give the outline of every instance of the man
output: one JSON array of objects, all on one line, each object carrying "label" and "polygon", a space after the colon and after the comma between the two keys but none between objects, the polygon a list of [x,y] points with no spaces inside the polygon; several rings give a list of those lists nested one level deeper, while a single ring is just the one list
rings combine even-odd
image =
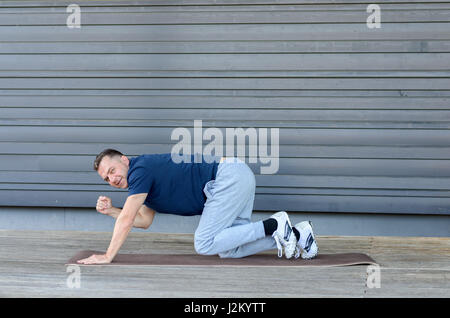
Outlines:
[{"label": "man", "polygon": [[193,155],[179,163],[175,163],[170,154],[159,154],[143,155],[130,159],[117,150],[107,148],[97,156],[94,163],[94,168],[103,179],[115,188],[128,189],[128,196],[122,210],[113,207],[109,198],[102,196],[98,199],[96,208],[98,212],[115,217],[116,221],[111,241],[106,253],[102,255],[93,255],[77,262],[84,264],[99,264],[111,262],[120,249],[132,227],[147,228],[151,225],[156,212],[183,215],[201,215],[194,237],[194,244],[196,252],[203,255],[218,255],[222,257],[243,257],[270,249],[278,248],[278,256],[282,257],[283,250],[286,258],[297,257],[308,259],[316,256],[318,250],[310,222],[300,222],[293,228],[286,212],[280,211],[263,221],[251,222],[251,217],[255,193],[255,178],[250,168],[241,160],[234,158],[221,158],[220,162],[210,160],[200,155]]}]

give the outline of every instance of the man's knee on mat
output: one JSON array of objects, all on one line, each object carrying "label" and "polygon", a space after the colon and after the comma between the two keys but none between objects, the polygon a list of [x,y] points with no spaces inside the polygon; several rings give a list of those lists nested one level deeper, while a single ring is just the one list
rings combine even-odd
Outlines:
[{"label": "man's knee on mat", "polygon": [[201,238],[197,235],[195,235],[194,238],[194,247],[196,252],[201,255],[213,255],[218,253],[213,252],[212,249],[214,241],[214,238]]},{"label": "man's knee on mat", "polygon": [[220,258],[239,258],[236,253],[239,248],[235,248],[233,249],[219,253],[218,254]]},{"label": "man's knee on mat", "polygon": [[204,240],[196,239],[194,241],[194,246],[197,253],[201,255],[217,255],[221,258],[235,258],[237,248],[222,252],[218,253],[215,251],[213,251],[213,247],[214,239],[212,238],[208,240]]}]

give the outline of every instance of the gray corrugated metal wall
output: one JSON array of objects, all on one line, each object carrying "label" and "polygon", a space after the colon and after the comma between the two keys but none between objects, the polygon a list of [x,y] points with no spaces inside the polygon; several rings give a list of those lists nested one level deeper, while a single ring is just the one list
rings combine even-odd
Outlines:
[{"label": "gray corrugated metal wall", "polygon": [[192,128],[194,120],[203,120],[203,128],[250,127],[280,127],[279,172],[274,175],[257,175],[256,210],[267,210],[381,213],[450,214],[450,1],[377,1],[381,9],[381,29],[369,29],[366,25],[368,1],[347,0],[249,1],[176,0],[170,1],[75,1],[81,8],[81,29],[68,29],[66,8],[73,1],[0,1],[0,206],[93,207],[99,194],[111,195],[117,201],[126,197],[126,192],[112,191],[91,168],[95,154],[107,147],[117,148],[131,156],[155,152],[169,152],[176,141],[169,140],[175,127]]}]

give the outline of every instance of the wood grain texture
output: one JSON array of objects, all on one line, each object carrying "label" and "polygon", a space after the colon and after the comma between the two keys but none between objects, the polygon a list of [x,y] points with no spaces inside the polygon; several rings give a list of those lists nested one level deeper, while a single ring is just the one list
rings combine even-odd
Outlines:
[{"label": "wood grain texture", "polygon": [[[331,268],[315,267],[285,267],[282,272],[277,268],[238,267],[222,268],[157,266],[147,267],[139,266],[123,268],[119,266],[81,266],[80,288],[69,289],[66,283],[71,272],[66,272],[65,262],[80,249],[104,250],[109,244],[111,233],[94,232],[38,231],[10,231],[0,230],[0,245],[2,252],[0,256],[0,296],[6,297],[214,297],[447,297],[450,290],[450,240],[445,238],[399,237],[351,237],[319,236],[317,240],[321,253],[346,253],[361,252],[373,256],[380,265],[381,281],[380,289],[366,287],[367,266],[335,267]],[[131,233],[122,248],[120,253],[194,254],[193,234]],[[276,256],[276,250],[263,253]]]}]

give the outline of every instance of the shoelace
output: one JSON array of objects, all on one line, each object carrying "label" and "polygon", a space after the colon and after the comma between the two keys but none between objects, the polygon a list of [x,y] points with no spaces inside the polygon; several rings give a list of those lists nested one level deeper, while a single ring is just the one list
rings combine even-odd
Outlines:
[{"label": "shoelace", "polygon": [[[278,235],[275,233],[274,232],[273,238],[275,239],[278,251],[278,257],[280,257],[281,259],[283,252],[283,248],[285,248],[287,244],[287,243],[284,239],[280,239]],[[300,255],[301,251],[296,244],[295,251],[295,258],[299,258],[298,257]],[[286,254],[286,251],[285,252]],[[298,256],[297,255],[298,253]]]},{"label": "shoelace", "polygon": [[278,257],[281,258],[282,256],[283,250],[282,245],[278,236],[278,235],[274,234],[276,235],[273,235],[273,237],[275,240],[277,246],[278,252]]}]

